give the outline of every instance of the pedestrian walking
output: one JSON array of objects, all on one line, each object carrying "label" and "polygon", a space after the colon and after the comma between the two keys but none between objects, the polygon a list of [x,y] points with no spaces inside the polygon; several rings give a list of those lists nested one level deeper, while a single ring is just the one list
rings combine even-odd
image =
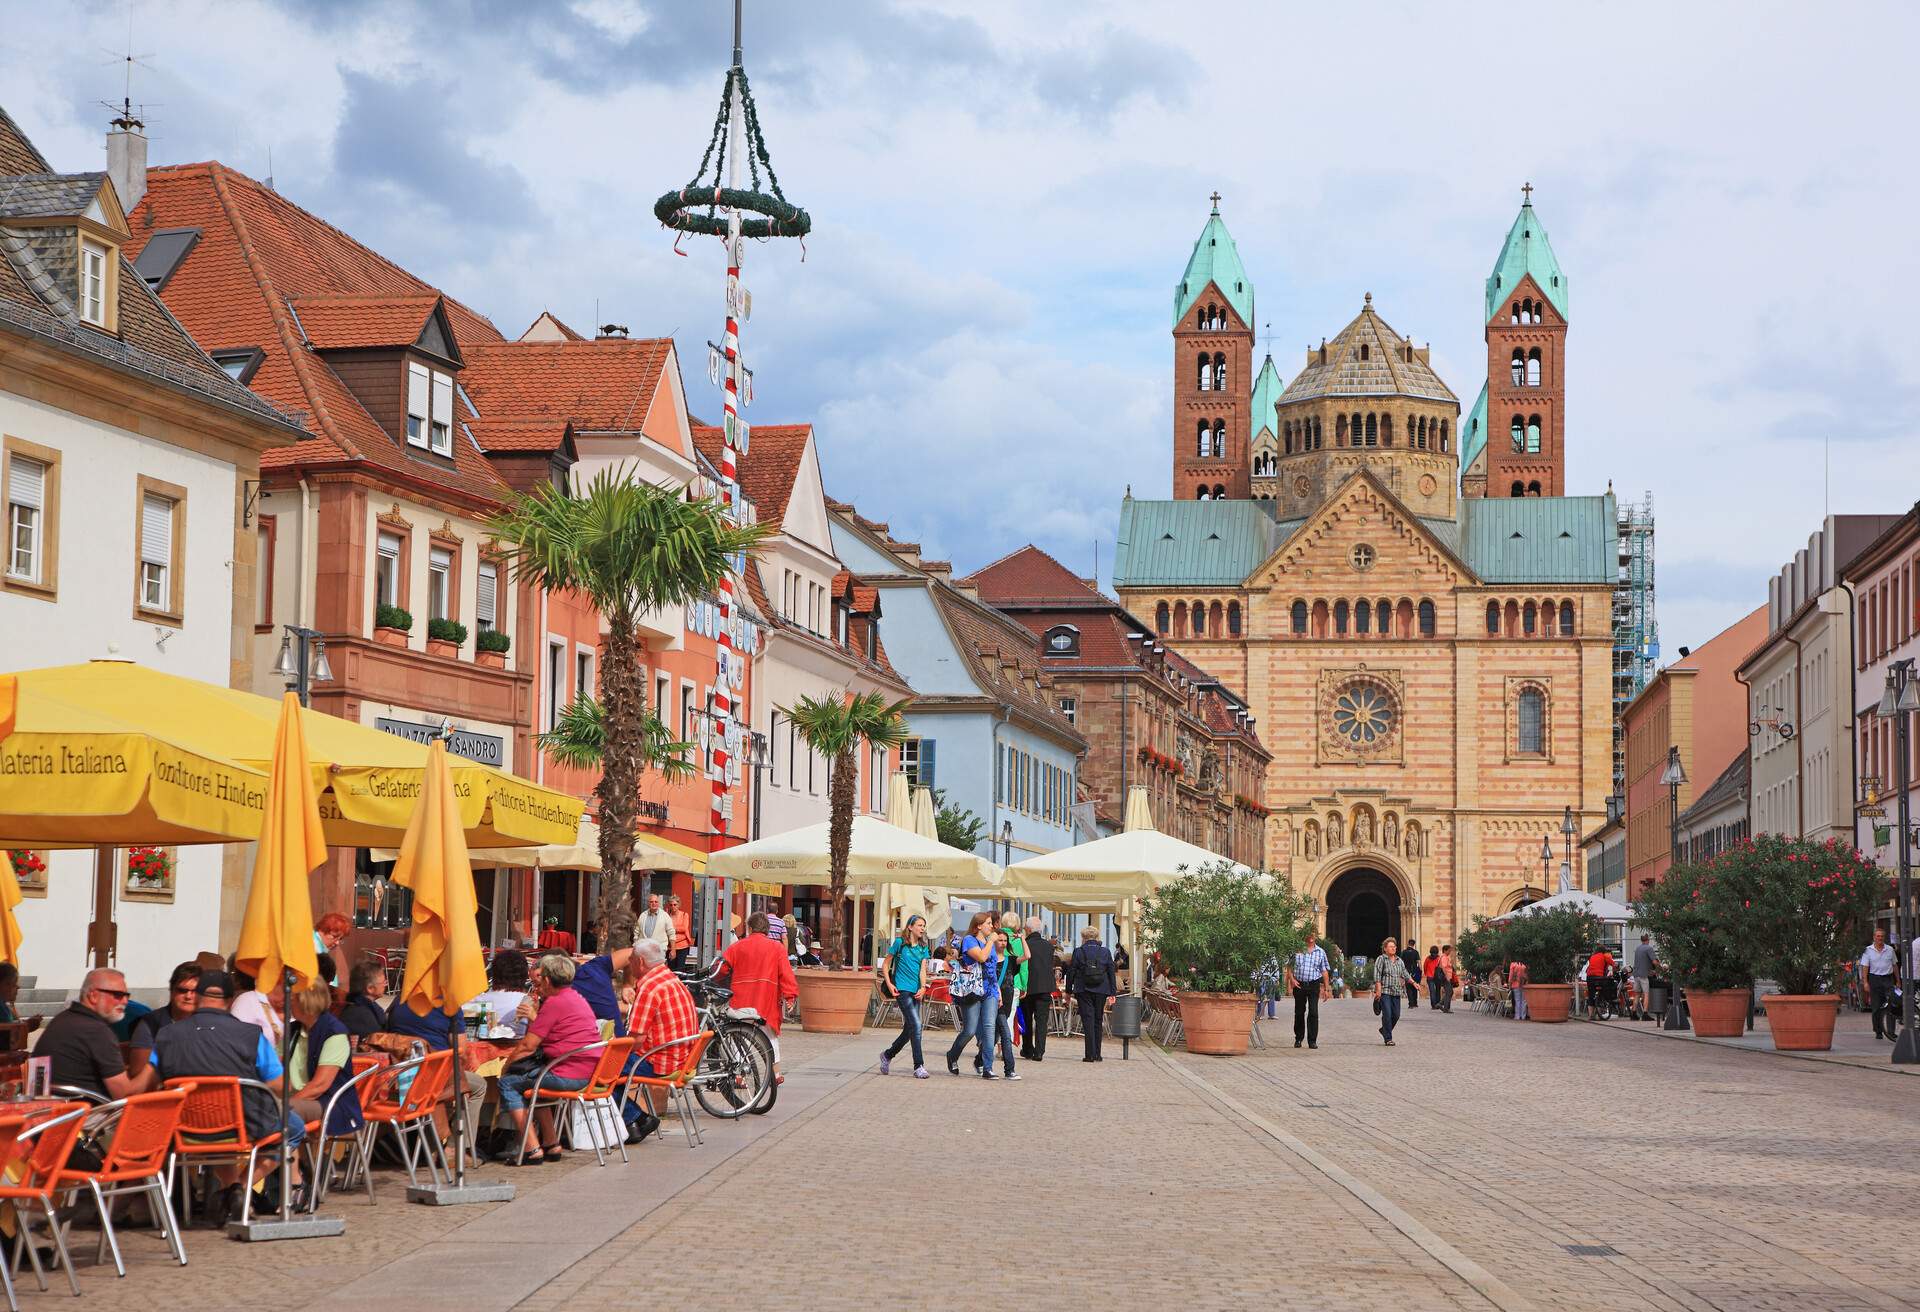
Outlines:
[{"label": "pedestrian walking", "polygon": [[959,1017],[959,1034],[946,1055],[949,1074],[960,1075],[958,1060],[970,1040],[978,1040],[978,1060],[983,1078],[995,1080],[992,1065],[1001,961],[996,949],[992,914],[984,911],[974,914],[955,961],[951,995]]},{"label": "pedestrian walking", "polygon": [[1300,1049],[1303,1039],[1309,1049],[1317,1049],[1320,1000],[1329,995],[1331,962],[1318,943],[1316,933],[1309,928],[1304,948],[1293,955],[1286,970],[1286,982],[1294,1001],[1294,1046]]},{"label": "pedestrian walking", "polygon": [[1421,964],[1421,975],[1427,989],[1430,1009],[1436,1012],[1441,1010],[1440,992],[1444,978],[1437,978],[1441,962],[1441,948],[1437,945],[1431,945],[1427,956]]},{"label": "pedestrian walking", "polygon": [[1118,989],[1113,956],[1099,940],[1099,930],[1092,925],[1082,929],[1082,942],[1072,955],[1066,977],[1068,991],[1076,998],[1083,1029],[1085,1050],[1084,1062],[1102,1062],[1101,1045],[1105,1010]]},{"label": "pedestrian walking", "polygon": [[1407,1005],[1410,1009],[1417,1009],[1419,1004],[1420,984],[1422,978],[1421,959],[1415,943],[1410,939],[1405,947],[1397,955],[1404,967],[1405,983],[1404,989]]},{"label": "pedestrian walking", "polygon": [[927,943],[927,927],[924,915],[910,915],[900,934],[889,947],[880,973],[884,989],[896,1003],[902,1018],[902,1031],[881,1055],[879,1066],[881,1075],[889,1074],[891,1060],[906,1046],[911,1046],[915,1079],[927,1079],[929,1074],[924,1064],[922,1023],[920,1004],[925,995],[930,959]]},{"label": "pedestrian walking", "polygon": [[1450,1014],[1453,997],[1459,982],[1458,968],[1452,944],[1442,945],[1441,954],[1441,964],[1436,969],[1436,973],[1440,978],[1441,985],[1439,1009],[1445,1013]]},{"label": "pedestrian walking", "polygon": [[1031,1062],[1044,1060],[1051,1002],[1056,976],[1056,944],[1042,933],[1042,921],[1037,915],[1027,918],[1025,940],[1027,949],[1026,980],[1019,1006],[1023,1029],[1022,1056]]},{"label": "pedestrian walking", "polygon": [[[1403,997],[1417,998],[1417,987],[1402,955],[1396,951],[1396,943],[1391,937],[1384,941],[1376,964],[1373,990],[1375,1010],[1381,1017],[1380,1031],[1386,1046],[1394,1046],[1393,1032],[1400,1018]],[[1415,970],[1419,969],[1417,953]]]},{"label": "pedestrian walking", "polygon": [[1525,991],[1527,980],[1527,969],[1523,961],[1515,960],[1508,965],[1508,983],[1511,990],[1513,1002],[1513,1018],[1518,1021],[1527,1020],[1527,1009]]},{"label": "pedestrian walking", "polygon": [[1028,976],[1027,947],[1017,912],[1007,912],[1002,918],[1000,931],[996,938],[996,946],[1002,957],[1002,970],[998,999],[997,1030],[1002,1062],[1003,1077],[1010,1080],[1021,1079],[1016,1069],[1014,1035],[1016,1008],[1024,993]]},{"label": "pedestrian walking", "polygon": [[1632,958],[1632,973],[1637,1000],[1636,1016],[1650,1015],[1650,980],[1653,974],[1660,970],[1659,962],[1650,941],[1650,935],[1643,933]]},{"label": "pedestrian walking", "polygon": [[1256,991],[1256,1019],[1263,1013],[1268,1020],[1276,1017],[1278,996],[1282,990],[1285,977],[1285,970],[1276,959],[1270,959],[1257,969],[1254,976]]},{"label": "pedestrian walking", "polygon": [[1885,927],[1875,927],[1871,943],[1860,955],[1860,966],[1867,981],[1875,1038],[1891,1040],[1897,1037],[1898,1016],[1894,1004],[1897,962],[1895,949],[1888,943]]}]

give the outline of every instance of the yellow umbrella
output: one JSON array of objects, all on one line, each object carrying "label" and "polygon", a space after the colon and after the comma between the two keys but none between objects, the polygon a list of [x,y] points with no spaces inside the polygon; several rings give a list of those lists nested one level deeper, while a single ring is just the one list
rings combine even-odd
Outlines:
[{"label": "yellow umbrella", "polygon": [[0,960],[19,966],[22,935],[14,910],[23,900],[10,852],[0,857]]},{"label": "yellow umbrella", "polygon": [[313,937],[308,875],[327,858],[327,845],[320,818],[313,778],[306,766],[308,758],[298,697],[291,692],[284,695],[268,780],[265,813],[235,959],[236,966],[252,976],[263,991],[271,990],[286,970],[294,973],[297,988],[316,978],[318,966]]},{"label": "yellow umbrella", "polygon": [[459,803],[444,745],[438,741],[430,745],[422,786],[391,881],[413,891],[412,917],[400,1001],[420,1012],[436,1008],[451,1016],[488,986],[476,919],[477,903]]}]

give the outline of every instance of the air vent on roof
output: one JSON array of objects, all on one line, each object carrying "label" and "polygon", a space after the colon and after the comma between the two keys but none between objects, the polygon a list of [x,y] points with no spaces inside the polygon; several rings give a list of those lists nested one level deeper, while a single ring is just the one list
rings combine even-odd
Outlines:
[{"label": "air vent on roof", "polygon": [[1514,540],[1521,539],[1523,535],[1517,530],[1510,534],[1510,540]]},{"label": "air vent on roof", "polygon": [[1164,541],[1170,541],[1174,540],[1174,536],[1170,533],[1163,533],[1161,540]]},{"label": "air vent on roof", "polygon": [[1216,531],[1215,533],[1209,533],[1207,541],[1219,541],[1220,538]]},{"label": "air vent on roof", "polygon": [[1559,539],[1570,539],[1572,536],[1570,532],[1563,529],[1559,535]]}]

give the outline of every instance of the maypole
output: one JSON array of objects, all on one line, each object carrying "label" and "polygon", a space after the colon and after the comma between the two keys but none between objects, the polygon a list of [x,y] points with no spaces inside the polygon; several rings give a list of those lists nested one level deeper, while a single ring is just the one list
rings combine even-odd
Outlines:
[{"label": "maypole", "polygon": [[[723,441],[720,464],[720,499],[729,516],[738,522],[737,454],[747,448],[748,432],[739,412],[751,397],[751,381],[739,348],[740,324],[749,316],[750,298],[740,284],[742,237],[805,236],[811,225],[807,214],[786,201],[772,168],[743,65],[741,0],[735,0],[732,59],[715,128],[695,178],[685,187],[661,196],[654,207],[657,219],[678,231],[723,237],[726,252],[725,327],[721,344],[709,352],[709,377],[723,389]],[[731,572],[720,580],[715,684],[712,703],[711,832],[724,835],[731,817],[728,775],[741,729],[734,722],[733,690],[742,653],[735,643],[735,577]],[[740,160],[746,155],[750,187],[740,188]],[[765,167],[769,192],[760,191],[760,172]],[[727,908],[721,908],[720,924],[727,923]],[[705,181],[712,164],[712,183]]]}]

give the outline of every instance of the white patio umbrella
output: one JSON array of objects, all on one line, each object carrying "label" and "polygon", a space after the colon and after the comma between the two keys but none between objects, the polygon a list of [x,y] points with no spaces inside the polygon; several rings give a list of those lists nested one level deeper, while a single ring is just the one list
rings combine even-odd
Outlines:
[{"label": "white patio umbrella", "polygon": [[[999,889],[1001,869],[993,863],[872,816],[858,815],[853,820],[847,875],[848,889],[870,889],[882,883],[912,882],[929,887],[969,889],[985,885]],[[829,822],[822,822],[744,844],[708,856],[708,873],[719,876],[773,881],[795,886],[819,887],[830,885]]]},{"label": "white patio umbrella", "polygon": [[1599,895],[1579,890],[1573,890],[1551,896],[1495,918],[1502,921],[1517,915],[1553,910],[1566,905],[1586,910],[1604,924],[1630,924],[1634,914],[1631,907]]},{"label": "white patio umbrella", "polygon": [[[954,890],[934,889],[921,886],[919,891],[928,921],[929,942],[945,934],[952,924],[951,900],[956,894]],[[932,787],[922,786],[913,790],[913,830],[922,837],[938,841],[938,822]],[[960,895],[967,895],[963,890]]]},{"label": "white patio umbrella", "polygon": [[[881,933],[891,922],[893,908],[899,904],[913,905],[918,890],[914,887],[888,883],[875,886],[873,916],[875,961],[882,950],[880,942]],[[897,771],[888,780],[886,819],[889,824],[910,831],[914,829],[912,791],[906,773]],[[855,905],[854,942],[858,945],[860,934],[860,898],[856,894]]]}]

